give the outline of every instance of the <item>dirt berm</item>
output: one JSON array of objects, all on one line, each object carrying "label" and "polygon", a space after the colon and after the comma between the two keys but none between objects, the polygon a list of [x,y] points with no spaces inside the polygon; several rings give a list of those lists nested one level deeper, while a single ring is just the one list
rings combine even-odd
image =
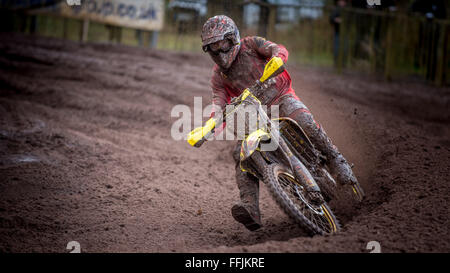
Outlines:
[{"label": "dirt berm", "polygon": [[256,232],[249,232],[231,218],[230,208],[238,198],[231,152],[234,142],[216,141],[207,143],[200,149],[191,148],[185,141],[174,141],[169,133],[175,118],[170,118],[173,106],[183,104],[193,107],[194,96],[202,96],[205,105],[210,102],[210,79],[212,63],[205,54],[177,53],[124,46],[83,44],[53,39],[30,37],[14,34],[0,34],[0,252],[65,252],[68,241],[79,241],[82,252],[181,252],[202,251],[235,252],[367,252],[366,246],[369,241],[379,241],[382,252],[450,252],[450,179],[449,88],[433,88],[412,79],[391,83],[376,78],[294,66],[288,63],[295,90],[346,157],[355,164],[354,170],[367,194],[366,200],[359,206],[336,204],[336,212],[344,227],[338,235],[309,237],[279,209],[262,186],[260,200],[264,227]]}]

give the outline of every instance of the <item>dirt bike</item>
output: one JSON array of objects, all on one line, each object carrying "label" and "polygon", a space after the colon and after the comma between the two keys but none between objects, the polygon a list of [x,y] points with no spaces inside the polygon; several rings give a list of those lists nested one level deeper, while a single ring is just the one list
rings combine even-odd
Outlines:
[{"label": "dirt bike", "polygon": [[[242,142],[240,154],[240,166],[243,171],[251,173],[267,186],[272,196],[285,213],[291,217],[312,234],[329,234],[339,232],[340,224],[327,202],[334,198],[337,186],[335,179],[331,176],[325,163],[325,159],[314,147],[307,135],[297,122],[289,118],[283,117],[271,120],[264,110],[258,97],[265,89],[265,84],[285,70],[284,62],[279,57],[273,57],[266,65],[262,77],[252,86],[244,90],[240,96],[234,98],[226,109],[222,114],[209,119],[203,127],[199,127],[190,132],[187,138],[188,143],[195,147],[199,147],[214,134],[217,125],[221,125],[228,116],[244,111],[245,107],[252,106],[257,110],[258,118],[257,128],[250,128],[246,119],[242,121],[245,125],[245,138]],[[360,202],[364,196],[362,188],[357,183],[351,186],[351,195]],[[273,145],[271,149],[263,148],[269,145]]]}]

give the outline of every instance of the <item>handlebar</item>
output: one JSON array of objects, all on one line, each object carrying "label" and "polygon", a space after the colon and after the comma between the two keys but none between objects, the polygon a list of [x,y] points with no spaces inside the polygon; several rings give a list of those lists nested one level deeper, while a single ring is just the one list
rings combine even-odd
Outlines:
[{"label": "handlebar", "polygon": [[[187,142],[192,146],[196,147],[200,147],[214,132],[216,127],[216,119],[211,117],[205,124],[205,126],[196,128],[188,134],[187,138]],[[272,57],[266,65],[262,77],[256,81],[256,85],[260,85],[270,79],[280,74],[285,70],[284,63],[282,59],[278,57]],[[244,99],[249,95],[252,95],[248,88],[232,103],[235,103]],[[218,121],[222,120],[226,117],[222,116],[220,120],[217,120]],[[225,111],[223,114],[225,115]]]}]

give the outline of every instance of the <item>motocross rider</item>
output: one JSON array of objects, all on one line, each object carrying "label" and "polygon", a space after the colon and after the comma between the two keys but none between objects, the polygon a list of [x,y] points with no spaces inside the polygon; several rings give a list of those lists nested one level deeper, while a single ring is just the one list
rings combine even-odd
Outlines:
[{"label": "motocross rider", "polygon": [[[288,59],[288,52],[284,46],[272,42],[256,36],[240,39],[239,30],[231,18],[223,15],[219,15],[208,19],[203,26],[201,36],[203,50],[208,53],[216,64],[213,69],[213,75],[211,80],[213,109],[211,116],[216,112],[223,109],[231,98],[239,96],[245,88],[253,85],[262,74],[266,63],[273,57],[278,56],[286,63]],[[282,74],[278,75],[275,80],[265,91],[260,99],[262,104],[269,105],[279,105],[279,117],[289,117],[296,121],[305,131],[316,148],[325,156],[332,175],[342,184],[355,183],[356,179],[347,161],[333,144],[321,125],[315,121],[311,113],[296,95],[291,85],[291,78],[286,69]],[[232,207],[231,212],[235,220],[241,223],[248,229],[252,231],[261,227],[261,218],[259,208],[259,182],[257,178],[250,174],[241,170],[239,165],[240,141],[233,152],[233,157],[236,162],[236,180],[240,193],[240,201]]]}]

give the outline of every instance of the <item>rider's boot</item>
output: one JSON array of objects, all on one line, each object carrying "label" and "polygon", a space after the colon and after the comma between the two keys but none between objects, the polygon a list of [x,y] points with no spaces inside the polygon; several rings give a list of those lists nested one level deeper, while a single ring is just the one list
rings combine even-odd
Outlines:
[{"label": "rider's boot", "polygon": [[261,222],[261,218],[259,208],[259,182],[257,178],[247,173],[242,171],[238,165],[236,168],[236,180],[240,193],[240,202],[234,205],[231,210],[233,218],[237,221],[243,224],[248,230],[253,231],[258,229],[262,226]]}]

